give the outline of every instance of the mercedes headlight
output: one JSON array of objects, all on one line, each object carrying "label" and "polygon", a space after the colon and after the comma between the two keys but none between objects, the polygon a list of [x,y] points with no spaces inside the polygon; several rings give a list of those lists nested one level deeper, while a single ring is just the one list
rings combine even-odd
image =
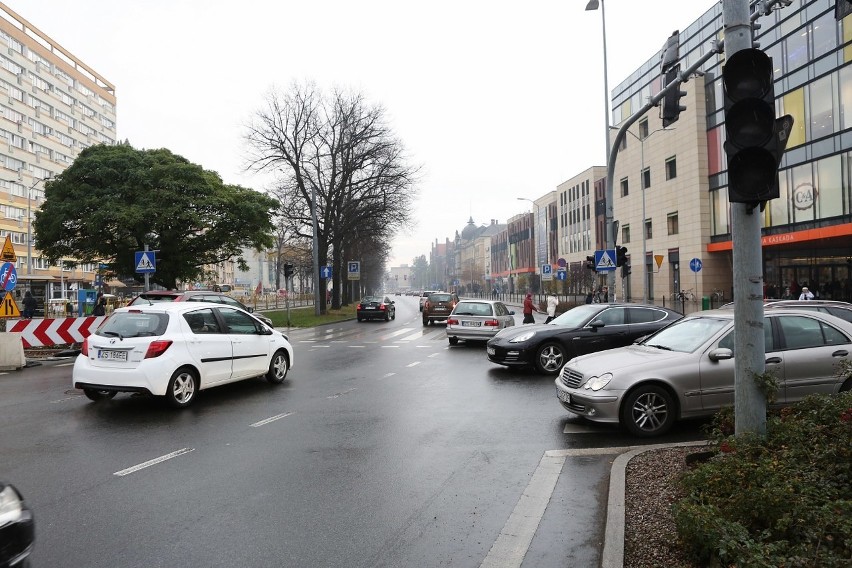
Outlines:
[{"label": "mercedes headlight", "polygon": [[606,373],[599,376],[591,377],[585,384],[584,388],[595,391],[601,390],[603,388],[611,381],[613,377],[612,373]]}]

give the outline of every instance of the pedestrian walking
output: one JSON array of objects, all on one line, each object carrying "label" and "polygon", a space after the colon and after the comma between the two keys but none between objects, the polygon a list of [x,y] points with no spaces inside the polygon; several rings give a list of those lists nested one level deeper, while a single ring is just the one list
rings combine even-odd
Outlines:
[{"label": "pedestrian walking", "polygon": [[34,316],[37,305],[37,301],[28,289],[25,293],[23,301],[24,311],[23,309],[22,315],[24,319],[30,319]]},{"label": "pedestrian walking", "polygon": [[532,293],[527,293],[525,299],[523,303],[523,324],[531,323],[535,323],[533,312],[541,313],[535,306],[532,297]]},{"label": "pedestrian walking", "polygon": [[98,300],[93,310],[92,315],[95,316],[106,316],[106,297],[101,296]]},{"label": "pedestrian walking", "polygon": [[548,323],[554,319],[556,315],[556,311],[558,304],[558,300],[554,295],[550,294],[547,298],[547,312],[548,316],[545,322]]}]

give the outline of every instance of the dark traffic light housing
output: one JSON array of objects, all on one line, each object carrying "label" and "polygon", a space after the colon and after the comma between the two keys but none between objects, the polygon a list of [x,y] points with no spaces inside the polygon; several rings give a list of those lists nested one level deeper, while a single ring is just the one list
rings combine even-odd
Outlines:
[{"label": "dark traffic light housing", "polygon": [[293,276],[294,272],[294,265],[291,263],[284,263],[284,272],[285,278],[290,278]]},{"label": "dark traffic light housing", "polygon": [[[660,104],[660,115],[663,127],[666,128],[678,120],[680,112],[686,110],[685,106],[681,105],[680,101],[682,97],[686,95],[685,91],[680,90],[680,81],[676,86],[665,92]],[[680,74],[680,65],[676,65],[664,71],[664,86],[668,85],[679,78]]]},{"label": "dark traffic light housing", "polygon": [[627,248],[622,246],[616,246],[616,266],[621,267],[627,264]]},{"label": "dark traffic light housing", "polygon": [[779,198],[778,169],[793,122],[789,115],[776,119],[772,59],[759,49],[751,48],[738,51],[728,58],[722,70],[726,137],[725,150],[728,160],[728,181],[729,201],[733,203],[745,203],[755,206],[770,199]]},{"label": "dark traffic light housing", "polygon": [[595,258],[594,256],[586,256],[585,268],[591,270],[596,271],[596,267]]}]

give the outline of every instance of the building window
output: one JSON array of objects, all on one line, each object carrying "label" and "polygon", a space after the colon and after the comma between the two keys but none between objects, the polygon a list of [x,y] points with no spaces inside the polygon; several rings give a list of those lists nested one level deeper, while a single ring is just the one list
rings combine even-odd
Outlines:
[{"label": "building window", "polygon": [[670,180],[676,178],[677,174],[676,157],[672,157],[665,161],[666,176],[666,180]]},{"label": "building window", "polygon": [[621,233],[622,241],[623,245],[624,244],[630,243],[630,228],[629,224],[627,224],[622,227]]},{"label": "building window", "polygon": [[649,188],[651,184],[650,166],[642,171],[642,190]]},{"label": "building window", "polygon": [[676,235],[679,233],[678,222],[678,213],[674,212],[667,215],[667,225],[668,235]]},{"label": "building window", "polygon": [[652,220],[650,219],[646,219],[645,222],[645,238],[647,239],[651,239],[652,237]]},{"label": "building window", "polygon": [[621,190],[621,196],[624,197],[628,195],[629,193],[629,189],[628,180],[627,178],[623,178],[620,182]]},{"label": "building window", "polygon": [[639,130],[639,136],[640,140],[643,140],[649,136],[649,130],[648,121],[647,119],[640,122],[638,130]]}]

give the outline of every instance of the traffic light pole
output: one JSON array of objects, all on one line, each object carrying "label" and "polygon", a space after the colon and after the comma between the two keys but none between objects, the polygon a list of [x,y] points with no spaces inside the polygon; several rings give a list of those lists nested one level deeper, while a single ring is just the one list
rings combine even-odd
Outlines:
[{"label": "traffic light pole", "polygon": [[[745,203],[730,203],[732,222],[733,276],[735,327],[735,359],[735,433],[739,435],[748,432],[765,436],[766,428],[766,399],[757,386],[754,376],[763,374],[765,370],[765,342],[763,314],[763,289],[761,229],[761,216],[753,205]],[[739,51],[752,48],[752,28],[749,12],[748,0],[723,0],[723,20],[725,31],[726,61]]]}]

